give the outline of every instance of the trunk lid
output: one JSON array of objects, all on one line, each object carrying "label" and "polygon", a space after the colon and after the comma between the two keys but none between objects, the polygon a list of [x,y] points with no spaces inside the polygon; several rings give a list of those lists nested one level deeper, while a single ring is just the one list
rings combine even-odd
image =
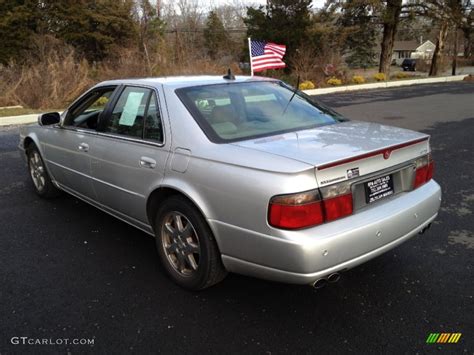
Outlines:
[{"label": "trunk lid", "polygon": [[386,169],[412,160],[429,152],[429,135],[405,129],[373,123],[356,121],[349,121],[318,128],[234,143],[239,146],[269,153],[289,158],[309,164],[316,167],[316,176],[319,186],[323,186]]}]

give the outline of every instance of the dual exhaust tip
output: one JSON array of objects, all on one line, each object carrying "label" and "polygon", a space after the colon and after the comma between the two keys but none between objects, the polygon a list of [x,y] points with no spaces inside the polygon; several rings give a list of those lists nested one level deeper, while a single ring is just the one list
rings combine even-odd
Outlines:
[{"label": "dual exhaust tip", "polygon": [[419,234],[423,234],[431,227],[431,223],[429,224],[421,230],[420,229]]},{"label": "dual exhaust tip", "polygon": [[312,285],[312,287],[316,289],[320,289],[324,287],[329,283],[333,283],[338,282],[340,278],[340,274],[338,273],[332,273],[326,278],[322,278],[315,281]]},{"label": "dual exhaust tip", "polygon": [[[324,287],[329,283],[333,283],[338,282],[340,278],[340,274],[338,273],[333,273],[331,274],[325,278],[321,278],[315,281],[311,284],[314,289],[320,289]],[[431,223],[424,227],[421,231],[420,229],[419,234],[423,234],[424,233],[431,227]]]}]

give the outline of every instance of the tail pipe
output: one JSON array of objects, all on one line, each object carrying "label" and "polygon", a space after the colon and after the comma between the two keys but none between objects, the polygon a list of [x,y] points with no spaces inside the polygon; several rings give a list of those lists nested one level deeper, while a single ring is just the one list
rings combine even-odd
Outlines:
[{"label": "tail pipe", "polygon": [[429,224],[421,230],[420,229],[419,234],[423,234],[431,227],[431,223]]},{"label": "tail pipe", "polygon": [[340,278],[340,274],[338,273],[332,273],[326,278],[322,278],[315,281],[312,285],[312,287],[316,289],[320,289],[324,287],[329,283],[333,283],[338,282]]}]

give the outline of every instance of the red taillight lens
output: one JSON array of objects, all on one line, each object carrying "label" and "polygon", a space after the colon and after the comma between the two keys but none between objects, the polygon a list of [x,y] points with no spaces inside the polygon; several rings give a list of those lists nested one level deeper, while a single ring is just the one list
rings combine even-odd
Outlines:
[{"label": "red taillight lens", "polygon": [[428,155],[424,157],[419,159],[416,163],[416,172],[414,182],[414,189],[415,189],[432,179],[433,175],[434,167],[434,163],[431,158],[431,155]]},{"label": "red taillight lens", "polygon": [[[271,226],[284,229],[298,229],[313,226],[327,222],[352,214],[353,210],[352,201],[352,196],[349,185],[345,186],[334,186],[328,189],[324,189],[323,194],[326,198],[322,200],[318,189],[308,192],[291,195],[282,195],[273,197],[270,202],[268,219]],[[345,194],[338,195],[336,194],[343,192]]]},{"label": "red taillight lens", "polygon": [[278,228],[291,229],[297,229],[312,226],[323,223],[323,216],[321,202],[316,202],[303,205],[288,205],[270,204],[269,219],[270,226],[271,225]]},{"label": "red taillight lens", "polygon": [[325,216],[325,221],[327,222],[349,215],[351,215],[353,211],[352,194],[347,194],[345,195],[339,196],[329,199],[323,201]]},{"label": "red taillight lens", "polygon": [[432,159],[428,165],[428,168],[426,181],[428,181],[432,179],[433,178],[434,170],[434,162]]},{"label": "red taillight lens", "polygon": [[297,229],[312,226],[323,223],[323,214],[319,190],[314,190],[297,194],[275,196],[270,200],[268,221],[270,225],[278,228],[289,229]]}]

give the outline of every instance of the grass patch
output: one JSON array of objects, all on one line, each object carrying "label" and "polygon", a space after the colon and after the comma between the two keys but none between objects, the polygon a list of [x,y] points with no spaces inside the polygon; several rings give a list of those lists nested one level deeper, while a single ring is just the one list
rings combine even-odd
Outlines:
[{"label": "grass patch", "polygon": [[20,115],[37,114],[47,112],[55,112],[58,110],[43,110],[24,108],[12,108],[10,109],[0,109],[0,117],[18,116]]}]

